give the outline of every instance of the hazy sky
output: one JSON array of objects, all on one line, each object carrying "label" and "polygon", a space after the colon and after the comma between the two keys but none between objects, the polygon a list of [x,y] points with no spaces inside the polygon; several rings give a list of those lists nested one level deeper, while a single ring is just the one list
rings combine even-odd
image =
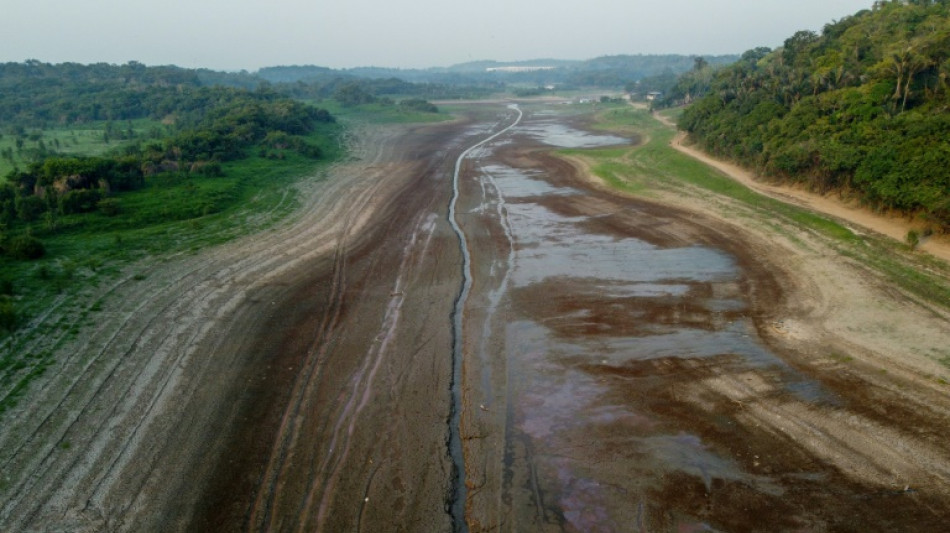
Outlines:
[{"label": "hazy sky", "polygon": [[473,60],[490,59],[509,61],[539,58],[586,59],[603,55],[651,53],[712,54],[739,53],[758,46],[777,47],[796,30],[820,30],[824,24],[871,6],[874,0],[582,0],[578,1],[536,0],[301,0],[0,0],[0,62],[38,59],[45,62],[124,63],[133,59],[149,65],[171,64],[227,70],[255,70],[261,66],[307,64],[335,67],[378,66],[408,68],[450,65]]}]

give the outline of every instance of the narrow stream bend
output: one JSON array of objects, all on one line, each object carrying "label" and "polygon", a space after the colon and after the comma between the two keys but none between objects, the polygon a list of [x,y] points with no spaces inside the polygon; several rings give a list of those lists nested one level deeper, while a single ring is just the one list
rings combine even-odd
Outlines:
[{"label": "narrow stream bend", "polygon": [[507,107],[515,111],[519,114],[512,124],[471,146],[461,153],[456,162],[453,177],[453,195],[449,205],[448,220],[453,230],[458,237],[463,260],[462,265],[463,283],[452,313],[453,339],[452,377],[450,387],[452,397],[449,420],[449,438],[448,449],[453,465],[453,488],[450,497],[450,511],[454,533],[468,533],[468,527],[465,519],[466,487],[465,468],[460,429],[460,420],[462,407],[461,396],[461,373],[463,353],[463,317],[465,304],[472,285],[471,262],[467,239],[457,220],[456,213],[456,206],[459,195],[459,179],[463,161],[476,149],[492,141],[517,126],[523,118],[523,113],[516,104],[511,104]]}]

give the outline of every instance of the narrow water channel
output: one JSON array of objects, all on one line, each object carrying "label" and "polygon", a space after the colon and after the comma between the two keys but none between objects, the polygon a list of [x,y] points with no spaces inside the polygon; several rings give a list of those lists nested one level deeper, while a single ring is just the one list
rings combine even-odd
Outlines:
[{"label": "narrow water channel", "polygon": [[464,354],[463,339],[464,310],[472,285],[472,275],[471,256],[465,233],[460,226],[457,217],[457,205],[460,191],[459,184],[460,174],[464,160],[474,151],[508,132],[519,124],[523,115],[520,109],[514,104],[508,107],[517,114],[512,123],[501,130],[469,147],[457,158],[453,175],[453,195],[450,202],[448,216],[451,227],[458,237],[463,260],[462,265],[463,283],[452,313],[453,341],[452,378],[450,386],[452,399],[449,421],[449,454],[452,460],[453,470],[453,485],[450,504],[450,513],[452,517],[453,529],[456,533],[469,531],[465,518],[466,498],[466,472],[460,432],[460,423],[462,408],[461,376]]}]

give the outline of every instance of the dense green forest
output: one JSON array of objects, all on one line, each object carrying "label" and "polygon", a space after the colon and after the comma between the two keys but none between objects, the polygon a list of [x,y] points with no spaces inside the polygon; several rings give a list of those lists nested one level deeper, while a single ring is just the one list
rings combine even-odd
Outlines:
[{"label": "dense green forest", "polygon": [[789,38],[780,49],[759,48],[746,52],[736,64],[715,71],[698,61],[667,96],[667,103],[684,103],[695,100],[684,112],[679,125],[709,151],[750,166],[775,179],[802,183],[820,192],[837,191],[855,197],[875,208],[919,216],[932,230],[950,231],[950,16],[950,4],[947,0],[877,1],[872,8],[826,25],[821,33],[801,31]]}]

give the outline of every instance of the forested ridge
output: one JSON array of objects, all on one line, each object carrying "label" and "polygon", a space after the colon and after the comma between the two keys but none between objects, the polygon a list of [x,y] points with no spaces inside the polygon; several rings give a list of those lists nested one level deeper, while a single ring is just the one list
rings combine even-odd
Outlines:
[{"label": "forested ridge", "polygon": [[8,130],[11,126],[24,127],[39,127],[102,120],[125,120],[173,112],[182,104],[177,93],[186,88],[197,88],[200,84],[196,72],[174,67],[150,67],[134,62],[119,66],[107,64],[84,65],[72,63],[54,65],[32,60],[22,63],[0,63],[0,121]]},{"label": "forested ridge", "polygon": [[696,99],[684,112],[679,125],[708,151],[738,161],[780,181],[801,183],[818,192],[839,191],[877,209],[892,210],[919,217],[933,230],[950,231],[950,1],[946,0],[876,1],[872,8],[826,25],[821,33],[800,31],[774,51],[762,47],[745,53],[737,63],[714,72],[698,61],[695,69],[684,76],[669,98],[682,102]]}]

